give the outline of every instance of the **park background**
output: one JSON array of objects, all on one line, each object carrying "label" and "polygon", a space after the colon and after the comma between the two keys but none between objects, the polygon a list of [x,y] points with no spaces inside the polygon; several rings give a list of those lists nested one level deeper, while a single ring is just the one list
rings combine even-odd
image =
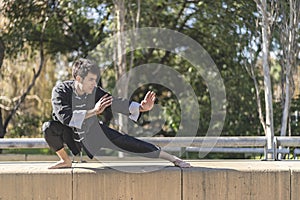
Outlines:
[{"label": "park background", "polygon": [[[208,53],[216,64],[223,79],[226,90],[226,117],[221,136],[258,136],[270,135],[300,136],[300,131],[298,121],[300,108],[299,95],[299,55],[300,3],[296,0],[283,1],[248,0],[234,1],[230,0],[204,1],[183,0],[175,1],[171,0],[165,1],[156,0],[143,1],[139,0],[131,1],[100,1],[90,0],[62,1],[54,0],[42,1],[34,0],[26,1],[18,0],[14,1],[2,0],[0,6],[0,138],[35,137],[43,137],[41,129],[42,123],[51,119],[51,90],[56,83],[71,78],[70,67],[74,58],[87,56],[103,41],[116,33],[137,28],[150,27],[166,28],[185,34],[199,43]],[[158,63],[169,66],[178,71],[193,88],[197,96],[200,109],[198,136],[205,136],[210,121],[211,107],[209,92],[204,80],[194,67],[180,56],[162,50],[152,49],[143,49],[130,52],[102,70],[101,85],[110,92],[121,74],[128,70],[146,63]],[[179,128],[180,120],[179,102],[175,95],[168,89],[160,85],[149,84],[140,87],[133,95],[133,99],[141,99],[148,89],[152,89],[158,94],[159,104],[163,106],[166,122],[156,136],[175,136]],[[207,158],[246,158],[246,154],[209,154]],[[147,129],[147,115],[139,124]],[[147,136],[147,132],[129,134],[136,136]],[[45,153],[54,153],[48,150],[41,150]]]}]

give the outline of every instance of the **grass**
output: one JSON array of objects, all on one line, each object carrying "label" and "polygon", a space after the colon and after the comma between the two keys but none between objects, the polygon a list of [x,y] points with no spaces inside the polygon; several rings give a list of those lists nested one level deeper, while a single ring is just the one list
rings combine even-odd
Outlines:
[{"label": "grass", "polygon": [[43,148],[41,149],[27,148],[29,149],[3,149],[1,154],[33,154],[50,155],[55,154],[52,150]]}]

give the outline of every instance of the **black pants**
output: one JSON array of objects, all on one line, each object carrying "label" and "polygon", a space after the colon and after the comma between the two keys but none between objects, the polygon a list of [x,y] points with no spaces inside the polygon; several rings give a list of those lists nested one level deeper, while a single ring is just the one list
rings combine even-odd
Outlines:
[{"label": "black pants", "polygon": [[98,124],[92,129],[87,132],[83,137],[80,143],[75,141],[80,139],[80,136],[74,133],[73,129],[56,121],[51,121],[43,123],[43,131],[45,139],[48,144],[53,151],[58,151],[64,147],[65,142],[74,155],[76,155],[80,152],[81,146],[86,151],[87,155],[91,158],[95,156],[99,153],[101,148],[108,148],[133,154],[146,157],[154,158],[158,158],[160,153],[160,148],[152,144],[138,139],[133,137],[126,134],[123,134],[102,124]]},{"label": "black pants", "polygon": [[81,150],[81,145],[79,142],[75,142],[75,136],[76,136],[72,128],[69,127],[64,125],[57,121],[50,121],[44,123],[42,129],[45,139],[49,146],[52,150],[57,151],[63,148],[64,147],[64,143],[66,143],[68,147],[72,152],[75,155],[79,154]]}]

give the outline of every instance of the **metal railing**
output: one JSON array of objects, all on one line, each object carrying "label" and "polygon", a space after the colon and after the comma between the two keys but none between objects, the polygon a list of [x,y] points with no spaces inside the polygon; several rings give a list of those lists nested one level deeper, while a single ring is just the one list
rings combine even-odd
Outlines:
[{"label": "metal railing", "polygon": [[[215,147],[242,147],[251,146],[256,147],[254,146],[265,147],[266,145],[266,137],[139,137],[137,138],[160,146],[177,147],[200,147],[204,148]],[[0,149],[9,148],[47,148],[48,146],[44,138],[5,138],[0,140]]]},{"label": "metal railing", "polygon": [[[214,152],[225,153],[252,153],[263,154],[265,159],[267,160],[267,154],[273,154],[274,159],[277,159],[279,153],[284,154],[290,154],[292,150],[288,147],[300,147],[300,137],[274,137],[274,149],[267,149],[267,138],[264,136],[254,136],[246,137],[242,136],[240,137],[137,137],[140,139],[157,145],[162,147],[163,149],[171,151],[193,152],[204,153]],[[25,148],[48,148],[48,145],[44,139],[45,138],[5,138],[0,140],[0,149]],[[300,153],[300,149],[294,148],[293,150],[293,154],[296,155]]]}]

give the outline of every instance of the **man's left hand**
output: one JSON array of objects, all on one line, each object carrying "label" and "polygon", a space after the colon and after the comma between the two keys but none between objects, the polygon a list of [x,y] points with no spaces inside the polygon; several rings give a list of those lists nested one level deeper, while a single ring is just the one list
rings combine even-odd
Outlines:
[{"label": "man's left hand", "polygon": [[145,112],[151,110],[153,108],[156,97],[156,96],[155,92],[151,91],[148,91],[146,95],[145,96],[144,100],[141,101],[140,106],[140,112]]}]

